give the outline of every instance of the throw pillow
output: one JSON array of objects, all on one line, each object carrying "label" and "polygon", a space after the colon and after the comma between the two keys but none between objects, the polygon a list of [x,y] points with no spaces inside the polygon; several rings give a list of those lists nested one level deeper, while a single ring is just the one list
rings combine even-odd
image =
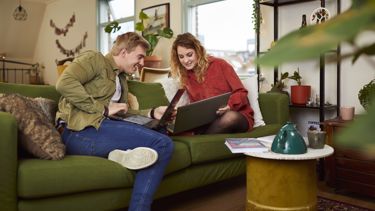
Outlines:
[{"label": "throw pillow", "polygon": [[[159,81],[159,82],[162,86],[164,90],[169,102],[171,102],[172,99],[176,93],[179,88],[179,83],[176,79],[170,78],[165,78],[160,80]],[[181,97],[179,101],[176,106],[177,107],[189,104],[190,102],[189,98],[186,92],[181,96]]]},{"label": "throw pillow", "polygon": [[[16,119],[18,127],[20,144],[26,151],[39,158],[46,159],[58,160],[63,158],[65,154],[65,147],[58,132],[51,121],[50,121],[54,115],[52,111],[48,111],[47,107],[54,107],[50,105],[46,107],[46,105],[49,100],[39,99],[34,100],[30,98],[17,94],[5,94],[0,97],[0,110],[11,113]],[[44,102],[42,108],[39,103]],[[43,112],[50,113],[50,117]]]},{"label": "throw pillow", "polygon": [[249,77],[243,80],[242,81],[242,82],[244,86],[248,91],[248,98],[250,102],[250,104],[254,112],[254,127],[264,126],[265,124],[264,120],[263,122],[263,117],[259,106],[258,97],[258,81],[257,79],[258,75],[256,74],[254,75]]}]

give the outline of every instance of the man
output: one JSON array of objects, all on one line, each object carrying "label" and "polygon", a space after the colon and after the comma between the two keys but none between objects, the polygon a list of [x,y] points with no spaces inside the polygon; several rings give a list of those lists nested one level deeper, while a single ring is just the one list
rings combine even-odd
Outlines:
[{"label": "man", "polygon": [[171,157],[173,150],[173,143],[169,137],[157,132],[132,123],[111,120],[106,117],[120,112],[125,113],[140,113],[159,119],[165,108],[160,107],[153,110],[132,111],[128,108],[127,99],[128,91],[126,79],[126,74],[131,74],[143,67],[145,54],[149,46],[148,42],[134,32],[129,32],[118,36],[110,53],[105,56],[98,52],[92,51],[85,52],[78,56],[74,60],[65,70],[57,82],[56,88],[62,95],[59,104],[59,110],[56,115],[57,124],[63,127],[62,138],[67,150],[67,154],[86,155],[105,157],[120,163],[129,169],[138,170],[135,181],[129,210],[150,210],[153,196],[161,181],[165,169]]}]

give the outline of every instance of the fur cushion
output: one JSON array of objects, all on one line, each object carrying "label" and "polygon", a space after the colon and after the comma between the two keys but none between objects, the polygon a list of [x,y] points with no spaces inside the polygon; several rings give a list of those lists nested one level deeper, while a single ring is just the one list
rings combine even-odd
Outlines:
[{"label": "fur cushion", "polygon": [[56,103],[52,100],[41,98],[30,98],[17,94],[4,94],[0,96],[0,111],[8,112],[12,114],[16,119],[18,127],[20,144],[26,151],[39,158],[46,159],[58,160],[63,158],[65,154],[65,147],[58,132],[54,127],[53,122],[56,111]]}]

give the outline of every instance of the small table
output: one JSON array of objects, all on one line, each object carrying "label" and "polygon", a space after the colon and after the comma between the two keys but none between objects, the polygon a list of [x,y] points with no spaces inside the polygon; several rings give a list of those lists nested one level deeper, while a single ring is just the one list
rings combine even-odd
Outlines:
[{"label": "small table", "polygon": [[331,155],[334,151],[332,147],[325,145],[323,149],[314,149],[308,148],[307,153],[303,154],[293,155],[281,154],[272,152],[260,153],[245,153],[247,156],[247,210],[294,210],[317,210],[317,189],[316,166],[316,159],[325,157]]}]

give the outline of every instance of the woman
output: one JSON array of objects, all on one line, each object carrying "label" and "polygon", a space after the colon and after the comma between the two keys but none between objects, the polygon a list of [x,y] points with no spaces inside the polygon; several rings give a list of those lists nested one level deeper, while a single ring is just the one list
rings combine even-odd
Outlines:
[{"label": "woman", "polygon": [[210,124],[195,130],[195,133],[213,134],[218,133],[234,133],[245,132],[252,129],[254,124],[253,115],[253,111],[247,97],[247,91],[242,84],[231,65],[222,59],[207,55],[205,49],[201,44],[199,40],[189,33],[185,33],[177,36],[173,44],[171,54],[171,63],[172,75],[180,80],[181,84],[186,90],[191,102],[202,100],[214,96],[228,92],[232,93],[226,106],[217,110],[218,118]]}]

